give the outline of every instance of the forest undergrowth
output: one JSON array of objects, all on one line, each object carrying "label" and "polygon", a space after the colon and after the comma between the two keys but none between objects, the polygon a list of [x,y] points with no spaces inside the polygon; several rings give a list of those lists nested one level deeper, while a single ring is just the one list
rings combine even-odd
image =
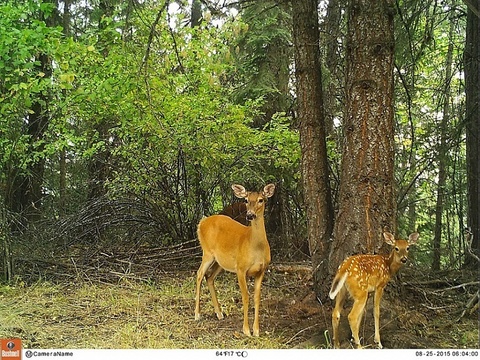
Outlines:
[{"label": "forest undergrowth", "polygon": [[[216,319],[206,285],[202,286],[201,304],[202,320],[194,321],[194,305],[195,267],[165,271],[159,269],[148,278],[130,273],[123,276],[114,271],[108,281],[88,277],[86,273],[71,273],[70,277],[42,279],[32,283],[19,279],[12,285],[0,285],[0,338],[17,337],[22,339],[26,348],[97,348],[222,349],[226,348],[277,349],[308,348],[317,349],[331,348],[331,315],[332,303],[320,304],[312,290],[312,285],[307,263],[293,265],[272,264],[263,284],[260,314],[260,338],[246,338],[241,331],[242,320],[241,299],[235,275],[226,273],[221,274],[217,281],[218,296],[226,317],[221,322]],[[381,328],[382,342],[385,348],[479,348],[479,328],[478,305],[467,308],[467,304],[479,287],[473,274],[462,272],[447,272],[440,274],[427,274],[412,267],[404,269],[398,279],[387,286],[381,307]],[[368,347],[373,347],[372,299],[369,299],[361,327],[362,342]],[[341,333],[345,340],[341,347],[350,348],[347,319],[345,312],[341,322]],[[254,321],[252,310],[250,320]]]}]

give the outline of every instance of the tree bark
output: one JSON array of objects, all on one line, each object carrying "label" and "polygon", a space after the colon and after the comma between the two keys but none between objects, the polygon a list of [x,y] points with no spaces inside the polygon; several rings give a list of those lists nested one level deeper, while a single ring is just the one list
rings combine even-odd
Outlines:
[{"label": "tree bark", "polygon": [[333,215],[329,182],[329,171],[327,157],[322,92],[321,71],[319,49],[319,34],[317,4],[317,0],[303,0],[292,3],[293,36],[294,40],[296,86],[301,152],[302,152],[301,169],[306,210],[308,240],[313,269],[314,290],[322,299],[327,297],[329,285],[327,281],[328,267],[327,258],[333,225]]},{"label": "tree bark", "polygon": [[[480,100],[480,53],[479,49],[480,37],[480,22],[478,14],[480,13],[480,0],[470,2],[467,15],[467,19],[466,40],[464,53],[466,98],[466,146],[467,168],[468,206],[468,223],[473,236],[471,246],[472,251],[477,257],[480,256],[480,200],[479,196],[480,190],[480,112],[479,104]],[[478,268],[478,263],[474,257],[466,257],[466,265]]]},{"label": "tree bark", "polygon": [[346,256],[356,253],[377,253],[383,245],[383,230],[395,231],[394,162],[393,93],[393,64],[394,46],[393,19],[395,12],[393,2],[380,0],[351,0],[348,5],[347,11],[346,78],[346,115],[344,127],[345,139],[341,169],[341,179],[339,194],[339,209],[335,223],[334,238],[329,258],[330,274],[334,274],[338,266]]},{"label": "tree bark", "polygon": [[324,24],[325,32],[325,37],[322,41],[325,48],[324,60],[327,71],[327,75],[324,81],[326,88],[324,94],[325,120],[327,135],[334,140],[338,140],[334,131],[335,123],[339,118],[343,120],[344,86],[344,72],[343,59],[341,55],[341,43],[340,39],[344,40],[345,36],[342,32],[342,26],[344,19],[343,11],[345,8],[344,0],[330,0],[327,7],[327,11]]}]

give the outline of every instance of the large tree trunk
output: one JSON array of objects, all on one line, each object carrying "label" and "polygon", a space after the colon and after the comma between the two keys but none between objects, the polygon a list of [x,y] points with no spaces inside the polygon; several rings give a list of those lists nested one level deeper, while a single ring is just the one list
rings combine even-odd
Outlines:
[{"label": "large tree trunk", "polygon": [[341,181],[339,195],[339,210],[335,224],[334,237],[329,262],[332,275],[340,263],[346,256],[355,253],[377,253],[383,243],[383,229],[395,230],[394,162],[393,93],[393,65],[394,43],[393,29],[394,3],[390,1],[378,0],[351,0],[347,10],[348,27],[346,61],[346,115],[344,127],[345,140],[341,170]]},{"label": "large tree trunk", "polygon": [[[466,101],[466,145],[467,167],[468,205],[468,223],[473,236],[471,247],[476,256],[480,256],[480,200],[479,196],[480,190],[480,112],[479,104],[480,100],[480,53],[479,49],[480,37],[480,6],[479,1],[471,1],[469,5],[467,20],[466,40],[464,57],[465,67]],[[478,264],[473,257],[466,257],[466,264],[477,268]]]},{"label": "large tree trunk", "polygon": [[329,249],[329,242],[333,226],[333,215],[329,182],[329,174],[326,145],[322,95],[321,69],[319,51],[319,38],[317,0],[294,1],[292,8],[292,13],[295,54],[295,68],[300,138],[302,155],[301,168],[306,209],[308,239],[313,268],[314,285],[315,293],[324,298],[328,293],[329,283],[327,283],[328,265],[326,261]]}]

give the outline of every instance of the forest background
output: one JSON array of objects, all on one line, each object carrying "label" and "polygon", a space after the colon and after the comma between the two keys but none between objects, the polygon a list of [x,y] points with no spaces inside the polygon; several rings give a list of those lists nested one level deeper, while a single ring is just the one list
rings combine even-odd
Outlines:
[{"label": "forest background", "polygon": [[[298,51],[302,21],[292,21],[307,0],[293,6],[287,1],[74,1],[24,1],[4,1],[0,6],[0,242],[1,279],[7,283],[31,284],[39,280],[66,281],[80,277],[113,283],[126,277],[155,279],[156,274],[174,264],[188,268],[198,266],[200,250],[196,240],[196,226],[203,216],[217,213],[234,201],[230,185],[238,182],[253,190],[273,181],[277,187],[274,197],[268,202],[266,224],[275,262],[314,262],[313,287],[322,294],[341,258],[355,251],[372,250],[361,237],[352,239],[350,246],[333,255],[326,242],[335,244],[344,228],[335,225],[343,201],[340,195],[343,174],[359,169],[344,169],[348,99],[348,16],[360,5],[342,0],[322,1],[306,15],[318,19],[315,31],[318,37],[318,70],[321,81],[321,103],[298,103]],[[393,140],[392,173],[392,202],[388,202],[390,221],[380,222],[401,238],[417,230],[421,238],[414,252],[415,267],[437,273],[453,270],[473,270],[478,289],[479,222],[478,195],[479,182],[478,31],[479,4],[455,0],[401,0],[380,6],[393,21],[392,127],[371,127],[369,132],[379,134],[371,143],[390,136]],[[332,219],[325,227],[326,237],[314,235],[318,228],[309,212],[312,198],[305,172],[307,141],[302,135],[302,106],[320,109],[322,120],[317,124],[326,150],[322,160],[312,164],[328,189],[328,204],[317,211],[317,217]],[[375,251],[381,247],[382,225],[375,228]],[[332,264],[311,258],[319,247]]]}]

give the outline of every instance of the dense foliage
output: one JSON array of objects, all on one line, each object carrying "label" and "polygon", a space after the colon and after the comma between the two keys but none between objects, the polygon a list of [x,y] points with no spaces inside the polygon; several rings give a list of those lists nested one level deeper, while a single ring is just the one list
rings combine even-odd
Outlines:
[{"label": "dense foliage", "polygon": [[[4,1],[0,7],[0,245],[5,277],[12,275],[10,257],[35,257],[36,248],[79,241],[94,243],[117,240],[161,245],[194,239],[199,218],[217,212],[232,200],[230,184],[236,182],[258,188],[269,182],[279,183],[279,193],[271,205],[271,213],[282,212],[270,230],[283,240],[284,249],[275,249],[280,257],[305,252],[305,224],[299,166],[300,150],[295,114],[292,108],[293,91],[291,37],[288,6],[267,0],[259,11],[256,3],[247,1],[223,6],[213,1],[202,2],[202,20],[193,26],[188,1],[84,1],[54,2],[38,0]],[[417,261],[429,267],[432,257],[440,162],[446,175],[442,190],[446,195],[439,213],[443,220],[441,244],[441,267],[460,267],[466,251],[463,230],[467,223],[466,212],[463,52],[465,32],[465,5],[454,0],[446,2],[407,0],[397,2],[396,29],[396,70],[395,75],[396,165],[398,234],[405,235],[417,228],[421,235]],[[77,221],[82,210],[99,204],[95,211],[108,212],[113,202],[129,203],[117,221],[118,227],[99,226],[100,216],[79,225],[83,229],[77,241],[78,227],[69,235],[53,230],[69,221]],[[338,46],[335,54],[323,53],[327,75],[323,82],[328,95],[342,103],[342,46]],[[338,164],[340,160],[342,111],[337,108],[328,117],[334,119],[328,141],[333,189],[338,188]],[[146,231],[132,239],[128,237],[140,226]],[[332,56],[340,57],[334,74],[331,63]],[[340,18],[338,44],[344,38]],[[321,11],[322,25],[331,13]],[[148,221],[138,214],[149,212]],[[126,224],[126,212],[133,224]]]}]

